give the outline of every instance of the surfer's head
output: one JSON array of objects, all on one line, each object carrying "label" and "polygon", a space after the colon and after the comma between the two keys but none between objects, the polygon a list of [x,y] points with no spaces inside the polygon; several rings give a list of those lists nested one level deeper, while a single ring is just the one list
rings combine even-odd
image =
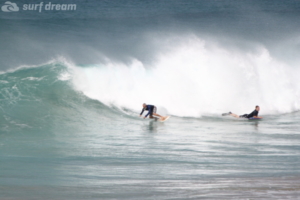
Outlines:
[{"label": "surfer's head", "polygon": [[261,108],[257,105],[255,108],[255,110],[259,111],[260,109]]},{"label": "surfer's head", "polygon": [[146,103],[142,103],[144,104],[141,106],[146,107],[147,106]]}]

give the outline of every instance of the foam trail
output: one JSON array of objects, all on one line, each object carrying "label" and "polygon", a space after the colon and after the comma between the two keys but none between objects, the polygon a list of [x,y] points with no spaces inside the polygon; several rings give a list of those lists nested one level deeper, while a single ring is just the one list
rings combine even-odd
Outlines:
[{"label": "foam trail", "polygon": [[81,91],[90,98],[96,99],[108,105],[127,108],[139,111],[143,102],[165,107],[170,114],[180,116],[191,116],[198,117],[205,114],[219,114],[224,111],[231,111],[240,114],[252,111],[257,104],[261,106],[261,113],[266,114],[283,113],[292,112],[300,109],[299,95],[300,84],[297,78],[300,74],[299,69],[290,66],[273,58],[265,47],[259,46],[254,52],[246,51],[230,50],[218,45],[209,43],[194,36],[185,39],[177,45],[173,45],[170,51],[157,55],[156,60],[151,66],[142,63],[134,58],[129,65],[108,60],[106,64],[74,68],[73,83],[76,89]]}]

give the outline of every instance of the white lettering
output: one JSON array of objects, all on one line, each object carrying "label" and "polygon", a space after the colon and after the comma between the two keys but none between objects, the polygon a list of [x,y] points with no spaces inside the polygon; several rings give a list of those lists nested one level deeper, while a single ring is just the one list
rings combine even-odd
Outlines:
[{"label": "white lettering", "polygon": [[67,5],[66,4],[62,4],[61,6],[61,10],[66,10],[67,9]]},{"label": "white lettering", "polygon": [[68,4],[68,6],[67,10],[76,10],[76,4]]},{"label": "white lettering", "polygon": [[55,10],[60,11],[58,10],[64,11],[71,10],[75,10],[77,9],[77,5],[75,4],[54,4],[50,2],[44,4],[44,2],[40,2],[39,4],[23,4],[23,10],[37,10],[41,13],[43,10],[43,9],[47,11],[51,10]]},{"label": "white lettering", "polygon": [[47,3],[45,6],[45,10],[50,10],[51,6],[51,2]]},{"label": "white lettering", "polygon": [[28,5],[26,4],[23,5],[23,10],[27,10],[28,9]]},{"label": "white lettering", "polygon": [[42,1],[39,5],[39,12],[43,11],[42,10],[43,3]]},{"label": "white lettering", "polygon": [[28,10],[34,10],[34,4],[28,4]]}]

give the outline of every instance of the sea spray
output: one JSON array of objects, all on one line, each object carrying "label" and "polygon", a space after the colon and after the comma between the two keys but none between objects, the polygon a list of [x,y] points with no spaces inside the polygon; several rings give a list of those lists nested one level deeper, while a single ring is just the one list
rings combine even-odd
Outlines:
[{"label": "sea spray", "polygon": [[224,111],[231,111],[239,113],[251,112],[255,105],[260,105],[264,114],[285,113],[296,111],[300,108],[299,96],[300,84],[295,77],[300,75],[298,70],[273,57],[264,46],[258,45],[255,50],[245,51],[230,49],[220,45],[203,40],[195,36],[182,37],[177,44],[172,43],[166,52],[159,52],[153,64],[146,64],[133,58],[131,64],[120,63],[108,59],[106,63],[84,67],[74,67],[73,82],[76,89],[82,92],[89,97],[97,100],[108,105],[127,108],[138,111],[144,102],[165,107],[171,115],[198,117],[207,114],[218,114]]}]

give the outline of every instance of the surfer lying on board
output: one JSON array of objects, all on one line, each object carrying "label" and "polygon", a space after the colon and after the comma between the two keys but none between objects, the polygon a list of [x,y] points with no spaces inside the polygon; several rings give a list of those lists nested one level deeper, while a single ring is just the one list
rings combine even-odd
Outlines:
[{"label": "surfer lying on board", "polygon": [[166,118],[156,113],[157,109],[154,105],[148,105],[144,103],[142,106],[143,106],[143,108],[140,114],[141,117],[143,113],[146,109],[148,112],[145,116],[144,119],[149,115],[150,115],[149,118],[156,118],[154,117],[153,116],[153,115],[159,117],[161,121],[162,120],[163,120]]},{"label": "surfer lying on board", "polygon": [[260,119],[263,117],[258,117],[258,112],[259,114],[260,107],[257,105],[255,108],[255,110],[249,114],[239,115],[241,116],[231,113],[232,112],[227,113],[223,113],[222,116],[230,115],[237,118],[249,118],[247,119],[251,118],[255,118]]}]

